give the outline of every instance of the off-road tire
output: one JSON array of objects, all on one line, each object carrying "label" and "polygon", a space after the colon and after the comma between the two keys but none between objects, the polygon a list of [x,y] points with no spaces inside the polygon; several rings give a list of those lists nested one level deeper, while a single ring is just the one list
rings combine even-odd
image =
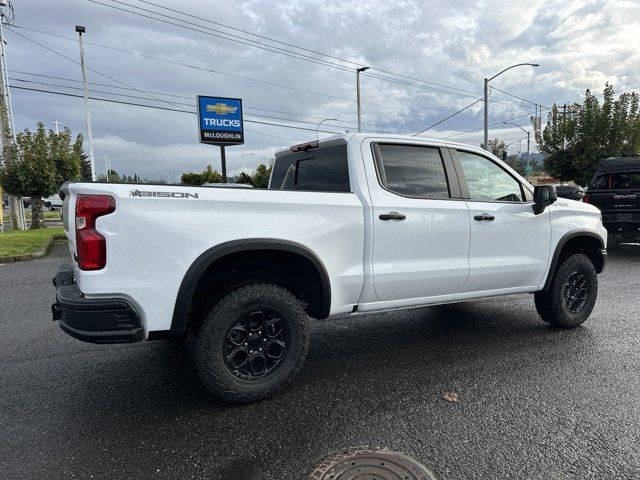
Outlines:
[{"label": "off-road tire", "polygon": [[[587,320],[593,309],[597,297],[598,283],[596,271],[590,259],[585,254],[572,254],[561,259],[554,273],[550,288],[545,292],[538,292],[534,295],[536,309],[542,320],[554,326],[562,328],[575,328]],[[568,308],[565,294],[568,280],[577,273],[584,275],[589,285],[586,300],[578,312],[573,312]]]},{"label": "off-road tire", "polygon": [[[277,285],[264,283],[255,283],[241,286],[229,292],[209,307],[197,332],[191,340],[197,374],[206,390],[225,403],[241,404],[254,402],[268,398],[291,382],[303,365],[308,349],[308,317],[301,304],[291,292]],[[281,321],[286,323],[288,331],[286,351],[277,368],[263,377],[247,380],[236,377],[225,359],[227,348],[227,339],[230,330],[241,317],[257,307],[267,308],[278,313]]]}]

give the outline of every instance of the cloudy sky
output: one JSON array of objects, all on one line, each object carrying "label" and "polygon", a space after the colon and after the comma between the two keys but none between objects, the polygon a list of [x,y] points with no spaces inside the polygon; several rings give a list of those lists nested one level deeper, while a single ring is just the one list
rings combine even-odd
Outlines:
[{"label": "cloudy sky", "polygon": [[[218,148],[197,143],[195,96],[200,94],[243,98],[245,109],[245,146],[227,148],[230,173],[263,162],[279,147],[314,138],[317,123],[329,117],[340,121],[324,121],[321,131],[355,131],[355,67],[363,64],[372,68],[361,76],[364,130],[414,134],[481,98],[483,79],[514,63],[540,63],[540,68],[518,67],[493,80],[490,110],[491,135],[511,143],[510,152],[517,152],[522,131],[500,124],[512,120],[528,129],[535,106],[579,100],[587,88],[600,93],[607,81],[620,92],[640,88],[640,3],[636,0],[334,0],[183,0],[175,3],[164,0],[14,0],[14,28],[6,29],[8,67],[11,86],[81,95],[79,53],[75,25],[86,25],[85,45],[91,96],[164,108],[156,109],[95,100],[90,102],[97,169],[104,172],[104,151],[117,172],[174,180],[183,171],[200,171],[209,163],[219,167]],[[16,129],[31,128],[40,120],[52,128],[55,120],[77,132],[86,131],[83,99],[13,88],[12,98]],[[482,138],[482,102],[428,131],[428,135],[478,145]]]}]

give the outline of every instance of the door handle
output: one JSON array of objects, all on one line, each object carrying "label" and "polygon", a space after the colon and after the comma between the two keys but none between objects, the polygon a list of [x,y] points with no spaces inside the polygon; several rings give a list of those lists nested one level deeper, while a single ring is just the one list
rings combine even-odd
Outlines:
[{"label": "door handle", "polygon": [[407,216],[398,212],[390,212],[385,214],[380,214],[379,217],[380,220],[405,220]]},{"label": "door handle", "polygon": [[494,221],[495,219],[496,218],[492,215],[486,214],[480,214],[482,215],[478,215],[474,216],[474,220],[479,221]]}]

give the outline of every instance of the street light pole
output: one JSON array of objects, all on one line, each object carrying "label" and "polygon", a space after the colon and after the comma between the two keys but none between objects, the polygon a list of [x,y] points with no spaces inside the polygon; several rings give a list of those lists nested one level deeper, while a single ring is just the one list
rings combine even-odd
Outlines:
[{"label": "street light pole", "polygon": [[489,151],[488,142],[488,83],[490,81],[486,78],[484,78],[484,139],[483,148],[487,151]]},{"label": "street light pole", "polygon": [[528,63],[520,63],[509,66],[498,73],[489,78],[484,78],[484,149],[489,151],[488,142],[488,102],[489,82],[508,70],[520,66],[529,66],[538,67],[540,64]]},{"label": "street light pole", "polygon": [[501,122],[506,125],[511,125],[515,126],[524,132],[527,136],[527,149],[526,176],[528,180],[528,178],[530,165],[530,131],[525,130],[524,128],[517,124],[510,122]]},{"label": "street light pole", "polygon": [[361,132],[361,112],[360,89],[360,73],[361,73],[369,69],[371,67],[365,66],[364,67],[360,67],[356,69],[356,84],[357,106],[357,133]]},{"label": "street light pole", "polygon": [[319,129],[323,122],[324,123],[326,121],[338,121],[338,119],[334,118],[328,118],[321,120],[317,125],[316,131],[317,137],[318,142],[319,140]]},{"label": "street light pole", "polygon": [[87,132],[89,151],[89,156],[91,171],[92,181],[96,181],[95,163],[92,134],[90,113],[87,82],[85,64],[83,42],[83,34],[86,30],[84,26],[76,26],[75,29],[79,36],[80,57],[85,105],[85,109],[87,128]]}]

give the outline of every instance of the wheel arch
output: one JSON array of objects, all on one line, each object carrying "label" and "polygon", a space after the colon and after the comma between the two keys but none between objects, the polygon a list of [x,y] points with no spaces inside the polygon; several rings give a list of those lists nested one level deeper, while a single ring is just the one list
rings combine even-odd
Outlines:
[{"label": "wheel arch", "polygon": [[604,241],[601,236],[591,231],[585,230],[568,232],[559,241],[556,246],[542,292],[548,291],[551,285],[558,264],[563,255],[570,253],[582,253],[588,256],[593,263],[597,274],[602,272],[606,263],[606,251]]},{"label": "wheel arch", "polygon": [[[185,274],[180,285],[174,308],[170,332],[172,336],[183,336],[189,320],[189,314],[196,290],[204,276],[211,268],[225,261],[247,255],[259,255],[263,257],[266,252],[275,253],[276,258],[296,259],[304,264],[312,278],[308,280],[318,288],[313,288],[307,310],[310,315],[316,318],[325,318],[329,316],[331,303],[331,286],[329,276],[323,263],[313,251],[302,245],[291,241],[272,239],[257,238],[229,241],[211,248],[202,253],[191,265]],[[293,265],[288,265],[282,270],[291,269]],[[254,280],[266,280],[263,278],[255,278]]]}]

